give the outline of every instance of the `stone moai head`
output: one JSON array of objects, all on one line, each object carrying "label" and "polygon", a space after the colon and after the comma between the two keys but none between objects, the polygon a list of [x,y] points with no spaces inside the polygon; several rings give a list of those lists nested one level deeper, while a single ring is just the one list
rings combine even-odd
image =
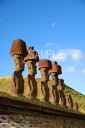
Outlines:
[{"label": "stone moai head", "polygon": [[57,62],[55,60],[52,65],[52,69],[48,72],[51,74],[53,82],[54,85],[58,85],[58,75],[62,74],[62,70],[60,65],[57,65]]},{"label": "stone moai head", "polygon": [[73,101],[71,96],[68,92],[68,94],[66,94],[66,106],[69,108],[73,108]]},{"label": "stone moai head", "polygon": [[28,70],[30,75],[34,75],[37,74],[36,64],[39,60],[38,52],[36,51],[34,51],[34,47],[33,46],[29,46],[28,49],[28,54],[24,59],[25,62],[27,62]]},{"label": "stone moai head", "polygon": [[41,81],[46,82],[49,80],[49,71],[52,67],[51,61],[49,60],[45,60],[43,59],[39,61],[38,66],[39,69],[41,73]]},{"label": "stone moai head", "polygon": [[79,108],[78,103],[74,102],[73,103],[73,109],[78,111]]},{"label": "stone moai head", "polygon": [[24,41],[20,39],[16,39],[18,40],[14,40],[12,44],[12,46],[10,51],[10,55],[13,57],[15,66],[15,71],[23,71],[24,69],[24,58],[27,54],[27,52],[26,45]]},{"label": "stone moai head", "polygon": [[58,81],[59,85],[58,83],[58,90],[64,91],[63,90],[65,89],[64,80],[62,79],[58,79],[59,83]]}]

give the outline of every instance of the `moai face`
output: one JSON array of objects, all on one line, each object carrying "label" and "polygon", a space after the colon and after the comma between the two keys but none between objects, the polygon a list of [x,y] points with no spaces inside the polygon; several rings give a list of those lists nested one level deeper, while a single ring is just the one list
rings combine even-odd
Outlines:
[{"label": "moai face", "polygon": [[59,84],[61,88],[61,90],[64,90],[64,80],[63,79],[59,79]]},{"label": "moai face", "polygon": [[55,73],[51,73],[52,81],[53,85],[57,85],[58,83],[58,75]]},{"label": "moai face", "polygon": [[37,66],[36,68],[36,62],[32,60],[28,60],[30,61],[27,61],[28,69],[30,75],[33,75],[37,74],[37,68],[36,70]]},{"label": "moai face", "polygon": [[20,55],[14,55],[13,58],[14,58],[15,70],[16,71],[24,71],[24,64],[25,64],[23,60],[23,57]]},{"label": "moai face", "polygon": [[45,82],[49,80],[49,77],[48,68],[42,68],[40,69],[41,75],[41,81]]}]

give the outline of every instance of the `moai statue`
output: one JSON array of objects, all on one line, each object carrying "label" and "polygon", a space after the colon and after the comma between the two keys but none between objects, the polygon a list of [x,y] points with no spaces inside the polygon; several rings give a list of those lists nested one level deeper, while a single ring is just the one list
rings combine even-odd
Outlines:
[{"label": "moai statue", "polygon": [[66,96],[66,106],[69,108],[73,108],[73,101],[71,95],[68,93]]},{"label": "moai statue", "polygon": [[63,79],[59,79],[59,82],[57,87],[59,96],[59,105],[64,106],[66,106],[66,101],[65,96],[63,90],[64,92],[64,86],[65,88],[64,84],[64,80]]},{"label": "moai statue", "polygon": [[24,41],[20,39],[16,39],[18,40],[14,40],[12,44],[11,50],[10,51],[10,55],[13,57],[15,66],[15,70],[12,75],[13,83],[13,90],[12,88],[13,92],[12,94],[15,95],[23,95],[24,87],[24,82],[23,78],[22,73],[24,70],[24,58],[27,54],[27,52],[26,45]]},{"label": "moai statue", "polygon": [[52,89],[50,94],[49,101],[51,104],[58,104],[59,98],[57,87],[58,83],[58,75],[62,74],[62,71],[61,66],[57,65],[57,63],[55,60],[52,65],[52,69],[48,72],[51,74],[52,80]]},{"label": "moai statue", "polygon": [[38,99],[43,102],[48,101],[49,101],[49,89],[47,83],[48,85],[49,77],[49,71],[52,67],[51,61],[42,59],[42,60],[39,61],[38,66],[39,69],[41,73],[41,78],[40,89],[40,93]]},{"label": "moai statue", "polygon": [[25,92],[24,96],[29,97],[27,98],[32,99],[36,97],[37,95],[37,84],[35,78],[36,73],[37,75],[36,64],[39,60],[39,57],[37,51],[34,51],[34,47],[33,46],[29,46],[28,49],[28,54],[24,59],[27,63],[28,69],[27,84],[25,88]]},{"label": "moai statue", "polygon": [[73,103],[73,109],[78,111],[79,109],[78,103],[74,102]]}]

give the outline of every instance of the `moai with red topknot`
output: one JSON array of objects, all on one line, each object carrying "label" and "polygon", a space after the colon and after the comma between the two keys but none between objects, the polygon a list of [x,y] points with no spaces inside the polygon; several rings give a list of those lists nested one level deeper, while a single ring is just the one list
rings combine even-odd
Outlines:
[{"label": "moai with red topknot", "polygon": [[25,91],[24,96],[28,97],[30,99],[36,98],[37,94],[37,84],[35,79],[35,75],[37,74],[36,64],[39,60],[39,57],[37,51],[34,51],[34,47],[33,46],[29,46],[28,49],[28,54],[24,59],[25,62],[27,62],[28,69],[27,84],[25,87]]},{"label": "moai with red topknot", "polygon": [[64,92],[63,92],[65,88],[64,81],[63,79],[59,79],[58,86],[57,86],[59,97],[59,105],[63,107],[66,106],[66,101],[65,97]]},{"label": "moai with red topknot", "polygon": [[49,89],[47,83],[48,85],[49,77],[49,71],[52,67],[51,61],[42,59],[42,60],[39,61],[38,66],[39,69],[41,73],[41,77],[40,88],[40,92],[38,98],[39,100],[43,102],[48,101],[49,101]]},{"label": "moai with red topknot", "polygon": [[68,94],[66,94],[66,106],[69,108],[73,108],[73,101],[71,96],[68,92]]},{"label": "moai with red topknot", "polygon": [[49,102],[52,104],[58,104],[59,98],[57,87],[58,83],[58,75],[62,74],[62,69],[60,65],[57,65],[57,63],[55,60],[52,65],[52,69],[48,72],[51,74],[52,80],[52,87],[51,92],[49,98]]},{"label": "moai with red topknot", "polygon": [[15,95],[23,95],[24,87],[24,82],[23,78],[22,73],[24,70],[24,58],[27,54],[27,51],[26,44],[23,40],[19,39],[15,40],[14,40],[11,47],[10,54],[13,58],[14,59],[15,69],[15,70],[12,75],[13,83],[13,90],[12,88],[13,92],[12,94]]},{"label": "moai with red topknot", "polygon": [[73,109],[77,111],[79,110],[79,108],[78,103],[74,102],[73,103]]}]

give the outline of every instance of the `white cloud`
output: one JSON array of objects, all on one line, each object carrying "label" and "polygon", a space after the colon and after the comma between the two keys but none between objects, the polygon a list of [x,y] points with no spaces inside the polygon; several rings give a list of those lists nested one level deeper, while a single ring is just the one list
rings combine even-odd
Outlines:
[{"label": "white cloud", "polygon": [[82,53],[81,50],[77,49],[66,49],[62,50],[59,50],[58,54],[53,55],[52,58],[54,60],[61,60],[59,61],[67,60],[70,56],[70,60],[71,59],[74,61],[79,61],[83,59],[85,59],[85,53]]},{"label": "white cloud", "polygon": [[66,72],[71,72],[72,73],[76,71],[77,70],[73,67],[66,67],[68,68],[63,68],[63,71]]},{"label": "white cloud", "polygon": [[84,58],[85,55],[78,49],[74,49],[72,50],[67,50],[67,51],[70,55],[74,61],[78,61]]},{"label": "white cloud", "polygon": [[57,24],[54,22],[53,21],[51,25],[54,26]]},{"label": "white cloud", "polygon": [[85,69],[83,69],[82,68],[81,73],[85,75]]},{"label": "white cloud", "polygon": [[51,46],[49,47],[54,46],[54,43],[47,43],[46,46],[48,47]]},{"label": "white cloud", "polygon": [[57,54],[52,56],[52,60],[59,60],[63,61],[66,60],[67,56],[64,50],[63,50]]}]

